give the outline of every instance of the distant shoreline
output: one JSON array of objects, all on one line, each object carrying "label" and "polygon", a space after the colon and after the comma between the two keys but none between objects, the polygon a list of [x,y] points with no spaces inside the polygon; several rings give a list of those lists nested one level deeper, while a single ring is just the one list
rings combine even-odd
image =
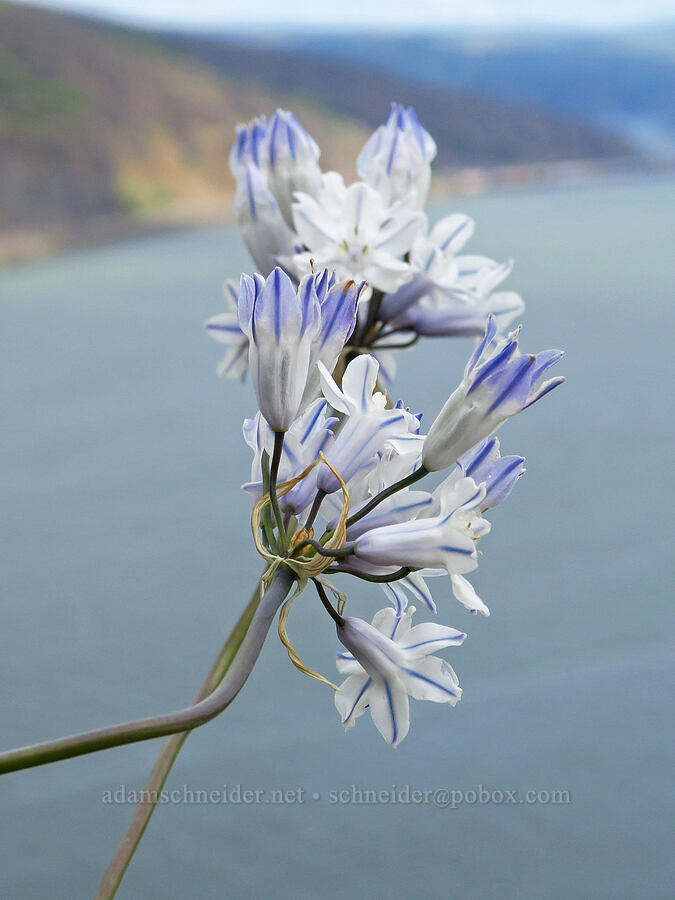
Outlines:
[{"label": "distant shoreline", "polygon": [[[143,218],[132,218],[121,213],[52,224],[39,229],[0,231],[0,267],[54,256],[64,251],[93,246],[100,246],[147,235],[217,225],[235,225],[231,209],[232,195],[220,195],[207,202],[175,204]],[[501,191],[545,187],[577,186],[610,182],[619,177],[675,173],[675,160],[654,160],[636,157],[609,160],[581,160],[534,164],[517,164],[488,167],[467,167],[455,170],[441,170],[434,173],[434,183],[430,200],[436,204],[446,203],[455,198],[484,195]]]}]

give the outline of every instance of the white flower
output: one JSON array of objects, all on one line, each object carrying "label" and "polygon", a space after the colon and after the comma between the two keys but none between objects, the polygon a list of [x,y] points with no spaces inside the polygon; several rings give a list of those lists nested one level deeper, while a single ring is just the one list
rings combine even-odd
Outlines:
[{"label": "white flower", "polygon": [[452,590],[455,597],[462,605],[472,613],[479,612],[486,617],[490,615],[489,609],[479,596],[468,580],[461,575],[451,575],[450,577]]},{"label": "white flower", "polygon": [[404,201],[415,209],[422,209],[425,204],[431,177],[430,164],[436,154],[436,145],[430,135],[422,128],[412,107],[407,108],[393,103],[386,123],[380,126],[369,139],[358,157],[357,167],[360,177],[378,191],[388,203]]},{"label": "white flower", "polygon": [[435,501],[439,498],[443,491],[463,477],[471,477],[478,483],[484,483],[486,487],[486,494],[481,504],[481,512],[496,507],[511,493],[517,481],[525,471],[523,457],[513,455],[501,457],[499,438],[493,437],[479,443],[458,459],[456,466],[434,493]]},{"label": "white flower", "polygon": [[423,296],[420,301],[409,307],[397,322],[396,326],[408,328],[420,337],[478,337],[483,334],[488,317],[493,316],[500,332],[504,329],[518,316],[524,311],[524,304],[519,295],[513,292],[498,292],[477,300],[456,290],[442,295],[436,294],[435,298],[430,295]]},{"label": "white flower", "polygon": [[[336,384],[325,365],[318,363],[323,394],[334,409],[346,416],[335,440],[326,452],[326,458],[348,484],[355,476],[364,475],[377,464],[378,454],[388,442],[398,438],[405,441],[412,429],[419,426],[418,419],[402,407],[387,408],[385,395],[375,391],[379,365],[371,355],[360,355],[348,365],[343,376],[341,390]],[[325,493],[331,493],[339,489],[339,483],[328,467],[322,465],[317,484]]]},{"label": "white flower", "polygon": [[562,376],[539,383],[544,373],[562,357],[562,350],[549,350],[533,355],[521,355],[518,346],[519,328],[502,341],[497,340],[497,323],[490,316],[483,338],[468,361],[462,381],[446,402],[430,428],[423,451],[423,465],[430,472],[448,467],[477,443],[495,431],[510,417],[531,405],[565,380]]},{"label": "white flower", "polygon": [[[285,435],[279,470],[279,482],[289,480],[299,475],[324,452],[334,437],[331,427],[339,420],[333,417],[326,417],[327,403],[324,399],[317,399],[307,409],[303,415],[294,420]],[[258,502],[263,492],[262,467],[262,455],[265,451],[271,459],[274,446],[274,433],[259,411],[253,419],[246,419],[243,427],[244,439],[254,452],[250,481],[242,488],[253,496],[254,501]],[[316,466],[307,476],[278,501],[282,509],[299,516],[311,503],[317,490],[316,484],[318,472]]]},{"label": "white flower", "polygon": [[313,196],[317,193],[321,183],[321,170],[318,162],[320,155],[319,147],[291,112],[278,109],[269,122],[267,133],[266,154],[268,185],[278,204],[285,221],[289,226],[293,226],[292,203],[296,192],[301,191]]},{"label": "white flower", "polygon": [[492,292],[512,271],[512,262],[497,263],[487,257],[455,255],[474,232],[474,223],[468,216],[454,214],[439,221],[427,236],[418,236],[411,249],[410,262],[416,274],[395,293],[386,296],[381,304],[380,317],[398,331],[409,329],[419,336],[482,336],[489,315],[493,315],[500,331],[525,309],[522,299],[513,292]]},{"label": "white flower", "polygon": [[252,165],[260,174],[260,184],[264,183],[276,202],[287,225],[292,226],[291,206],[294,193],[300,190],[313,195],[320,185],[321,171],[318,162],[320,155],[319,147],[291,112],[278,109],[269,121],[263,116],[254,119],[247,124],[238,124],[236,139],[230,153],[230,167],[238,182],[244,183],[247,166]]},{"label": "white flower", "polygon": [[321,325],[318,335],[312,344],[307,385],[303,398],[302,409],[305,404],[319,395],[320,386],[319,362],[331,373],[343,349],[355,326],[358,304],[365,286],[364,281],[358,284],[352,280],[336,282],[334,274],[329,277],[328,269],[315,276],[314,282],[321,313]]},{"label": "white flower", "polygon": [[466,215],[454,214],[443,219],[434,226],[428,235],[420,234],[414,241],[410,251],[410,262],[414,273],[410,281],[405,284],[397,291],[384,297],[380,311],[384,321],[396,321],[406,309],[424,296],[433,296],[437,291],[458,290],[459,271],[455,256],[457,252],[472,235],[475,227],[473,220]]},{"label": "white flower", "polygon": [[[418,427],[411,423],[412,432],[408,435],[391,439],[377,455],[377,461],[374,468],[352,478],[348,485],[350,497],[350,511],[353,515],[382,490],[410,475],[419,467],[424,438],[418,434]],[[349,545],[366,531],[379,527],[437,514],[439,509],[436,497],[425,491],[406,488],[384,500],[371,512],[347,528],[346,539]],[[416,571],[394,582],[379,585],[400,615],[406,609],[408,592],[416,600],[425,603],[432,612],[436,613],[436,606],[425,581],[427,577],[446,575],[445,570],[424,569],[423,572]],[[364,563],[361,559],[351,556],[343,564],[368,574],[383,575],[389,574],[401,566],[376,566],[371,563]],[[341,510],[341,503],[336,495],[328,495],[323,502],[324,513],[328,509],[333,515],[327,526],[329,530],[334,528]]]},{"label": "white flower", "polygon": [[230,311],[215,316],[209,319],[204,326],[212,338],[220,343],[228,345],[229,349],[224,359],[218,367],[217,372],[220,377],[244,380],[248,371],[248,338],[242,331],[238,321],[237,306],[239,291],[239,286],[233,280],[227,280],[224,286],[224,297]]},{"label": "white flower", "polygon": [[508,260],[504,262],[497,262],[488,257],[477,255],[461,255],[456,257],[458,276],[458,286],[477,298],[485,297],[494,291],[511,273],[514,265],[513,260]]},{"label": "white flower", "polygon": [[[347,542],[351,543],[367,532],[377,528],[417,520],[425,525],[419,525],[426,555],[432,550],[427,541],[431,534],[425,530],[436,526],[429,520],[438,518],[443,508],[450,511],[456,504],[458,483],[463,477],[459,464],[451,475],[432,493],[406,488],[385,499],[372,511],[347,529]],[[396,581],[379,585],[400,616],[406,608],[409,594],[416,600],[424,603],[435,614],[437,608],[425,579],[448,574],[445,568],[433,568],[425,567]],[[489,503],[486,494],[478,504],[462,513],[457,512],[446,525],[445,534],[456,538],[457,534],[470,536],[475,541],[488,532],[489,524],[479,516],[486,507],[497,503]],[[451,589],[456,599],[470,611],[489,615],[489,610],[470,583],[460,574],[450,573]],[[407,457],[389,454],[398,464],[391,467],[391,473],[380,479],[364,500],[356,503],[351,508],[354,513],[380,490],[414,471],[417,464],[400,465]],[[390,565],[376,565],[358,555],[345,560],[345,565],[372,575],[384,575],[392,573],[402,567],[399,559],[393,559]],[[485,455],[476,454],[475,472],[489,476],[491,471]],[[382,460],[369,480],[374,481],[374,474],[388,471]],[[523,460],[519,457],[504,457],[504,461],[510,469],[512,459]],[[513,480],[501,499],[511,490],[517,476]],[[500,482],[494,487],[498,492]]]},{"label": "white flower", "polygon": [[431,654],[447,647],[461,645],[466,634],[434,622],[411,627],[411,618],[416,608],[411,607],[399,618],[393,609],[387,608],[377,613],[370,624],[359,618],[347,617],[337,629],[338,638],[349,652],[337,654],[336,664],[339,672],[348,675],[336,694],[335,703],[345,729],[353,727],[355,720],[369,707],[373,722],[386,741],[396,748],[409,731],[409,698],[456,705],[462,694],[456,673],[445,661]]},{"label": "white flower", "polygon": [[286,431],[297,416],[315,396],[319,384],[314,372],[317,363],[333,367],[354,325],[360,286],[353,282],[335,283],[326,272],[305,276],[296,290],[290,278],[277,266],[265,282],[259,274],[253,278],[242,276],[238,306],[240,327],[249,340],[249,365],[261,412],[274,431]]},{"label": "white flower", "polygon": [[365,280],[371,287],[384,291],[394,291],[410,277],[412,271],[409,265],[400,259],[410,248],[416,236],[425,227],[426,217],[401,205],[388,206],[374,189],[361,181],[346,187],[341,176],[331,171],[323,176],[321,186],[315,198],[305,193],[298,193],[293,208],[294,225],[300,241],[308,248],[308,252],[296,255],[293,260],[298,273],[307,271],[311,257],[317,266],[334,269],[338,279]]},{"label": "white flower", "polygon": [[285,221],[274,197],[268,187],[265,175],[253,162],[247,162],[237,173],[237,186],[234,199],[234,208],[236,219],[246,245],[257,269],[265,275],[269,274],[279,258],[291,255],[295,252],[297,238]]},{"label": "white flower", "polygon": [[412,572],[407,576],[391,583],[384,583],[380,585],[385,594],[392,604],[399,617],[407,607],[408,601],[408,592],[415,599],[424,602],[431,612],[436,613],[437,608],[425,579],[431,577],[446,575],[445,570],[437,569],[428,569],[421,572],[417,571]]},{"label": "white flower", "polygon": [[321,324],[320,306],[314,285],[314,276],[307,276],[297,290],[284,272],[276,267],[265,281],[258,274],[253,278],[242,275],[238,307],[240,328],[249,339],[249,366],[261,413],[275,431],[286,431],[298,414],[307,382],[312,344],[319,333]]},{"label": "white flower", "polygon": [[[414,571],[405,577],[390,583],[384,583],[380,585],[385,594],[399,614],[406,609],[408,600],[407,593],[411,594],[414,599],[424,602],[431,611],[437,613],[437,608],[425,579],[448,574],[442,569],[424,569],[420,571]],[[485,616],[489,616],[490,612],[487,606],[481,599],[471,584],[463,575],[451,574],[449,578],[453,595],[471,614],[479,612]]]},{"label": "white flower", "polygon": [[447,487],[440,497],[440,515],[425,516],[422,505],[415,507],[417,518],[375,527],[360,534],[354,541],[354,553],[357,560],[378,567],[426,569],[443,568],[451,575],[470,572],[477,567],[476,541],[489,532],[489,523],[480,517],[480,506],[485,496],[485,485],[478,486],[471,478],[463,478],[453,485]]},{"label": "white flower", "polygon": [[[412,415],[400,403],[394,408],[404,411],[408,431],[399,433],[389,438],[376,455],[371,466],[357,473],[349,479],[350,510],[352,514],[356,513],[369,501],[384,489],[408,476],[420,466],[424,437],[419,434],[420,416]],[[336,520],[342,511],[342,500],[330,494],[324,501],[324,510],[331,509]],[[329,527],[333,528],[335,523],[331,522]],[[353,536],[358,532],[354,531]]]}]

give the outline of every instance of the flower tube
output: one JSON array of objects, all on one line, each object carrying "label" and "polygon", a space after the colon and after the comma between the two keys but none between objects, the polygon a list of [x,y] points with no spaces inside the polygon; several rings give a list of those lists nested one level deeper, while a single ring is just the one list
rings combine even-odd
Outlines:
[{"label": "flower tube", "polygon": [[277,432],[285,432],[298,414],[307,382],[312,344],[319,333],[321,324],[320,306],[314,285],[314,276],[306,276],[297,290],[284,272],[277,266],[266,280],[257,274],[254,278],[242,275],[238,307],[240,327],[249,339],[249,367],[260,410],[269,425]]},{"label": "flower tube", "polygon": [[446,402],[430,428],[423,451],[423,466],[429,471],[436,471],[454,464],[460,456],[480,441],[495,431],[509,418],[533,404],[564,381],[564,377],[560,376],[541,382],[542,375],[563,356],[561,350],[547,350],[534,355],[521,355],[518,345],[519,328],[502,341],[496,341],[497,323],[490,316],[483,338],[468,361],[462,381]]},{"label": "flower tube", "polygon": [[431,162],[437,154],[436,143],[420,124],[414,109],[393,103],[387,121],[377,129],[369,139],[358,157],[357,166],[360,177],[380,193],[389,204],[402,200],[418,211],[424,207],[431,180]]}]

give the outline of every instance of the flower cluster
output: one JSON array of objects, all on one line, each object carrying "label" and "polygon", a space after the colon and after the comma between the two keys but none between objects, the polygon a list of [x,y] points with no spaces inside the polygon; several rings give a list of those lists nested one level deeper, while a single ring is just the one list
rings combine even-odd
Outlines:
[{"label": "flower cluster", "polygon": [[[496,262],[484,256],[461,253],[474,231],[474,222],[467,216],[453,213],[431,226],[423,210],[431,180],[431,165],[437,146],[418,121],[414,111],[394,104],[387,120],[368,140],[356,162],[361,180],[347,186],[338,172],[321,172],[319,147],[290,112],[278,110],[268,122],[263,116],[239,128],[229,161],[237,184],[234,205],[237,222],[258,272],[266,278],[277,265],[297,284],[314,270],[326,269],[340,281],[364,282],[356,325],[349,339],[350,351],[371,353],[381,362],[380,381],[387,388],[396,374],[392,349],[413,344],[420,337],[481,336],[490,315],[501,333],[524,310],[523,302],[516,292],[497,290],[512,270],[512,261]],[[219,374],[229,377],[241,377],[247,339],[232,312],[214,318],[206,325],[214,337],[231,348]],[[232,297],[233,285],[228,282],[225,294]]]},{"label": "flower cluster", "polygon": [[[312,581],[345,649],[337,654],[337,670],[346,677],[335,693],[336,706],[346,729],[368,708],[378,731],[394,747],[409,729],[409,697],[454,705],[462,696],[456,673],[436,652],[463,642],[465,633],[433,622],[413,626],[411,599],[437,612],[427,580],[447,574],[452,594],[466,610],[488,616],[490,611],[466,577],[478,566],[478,544],[491,530],[484,515],[508,496],[525,469],[522,456],[502,456],[495,432],[505,421],[535,403],[565,379],[545,375],[563,354],[558,349],[523,355],[519,347],[520,328],[505,334],[506,327],[524,308],[517,293],[497,290],[513,266],[461,251],[475,229],[469,217],[454,213],[429,227],[424,210],[436,146],[412,110],[394,105],[386,122],[368,139],[356,163],[361,180],[347,187],[339,173],[320,171],[318,146],[291,113],[278,110],[268,122],[264,117],[239,128],[230,163],[237,183],[234,211],[258,273],[225,284],[230,310],[207,321],[206,330],[230,348],[219,373],[241,378],[249,371],[260,410],[244,423],[244,438],[254,453],[250,481],[243,487],[253,496],[256,545],[273,571],[284,565],[294,573],[300,589]],[[461,336],[477,340],[463,373],[426,434],[421,431],[421,418],[386,393],[394,375],[393,351],[416,343],[420,337]],[[345,596],[333,583],[346,575],[378,584],[389,604],[369,622],[344,614]],[[422,489],[419,481],[440,470],[447,474],[433,489]],[[335,609],[326,591],[339,598]]]}]

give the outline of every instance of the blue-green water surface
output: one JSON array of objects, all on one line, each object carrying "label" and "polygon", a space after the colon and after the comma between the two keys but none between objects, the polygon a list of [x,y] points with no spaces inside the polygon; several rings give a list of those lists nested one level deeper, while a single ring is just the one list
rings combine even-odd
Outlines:
[{"label": "blue-green water surface", "polygon": [[[502,450],[527,456],[527,474],[493,520],[474,582],[493,613],[489,619],[471,617],[452,598],[446,581],[432,582],[441,621],[469,632],[465,646],[447,652],[465,691],[457,708],[414,703],[410,736],[393,752],[365,716],[345,735],[329,689],[295,671],[274,634],[240,699],[220,718],[191,736],[168,784],[180,792],[216,791],[225,803],[167,803],[158,810],[118,896],[123,899],[232,898],[456,897],[462,900],[671,897],[672,883],[673,610],[672,595],[672,350],[675,298],[673,249],[675,181],[658,179],[610,185],[495,195],[456,203],[479,222],[470,251],[518,260],[510,283],[527,300],[523,350],[562,346],[568,383],[502,429]],[[189,701],[260,572],[249,532],[250,500],[238,490],[251,465],[240,422],[255,411],[251,386],[219,381],[213,373],[221,351],[201,330],[203,319],[222,310],[220,283],[249,265],[237,235],[224,229],[144,239],[5,270],[0,275],[0,744],[5,748],[175,708]],[[141,788],[160,745],[156,741],[4,777],[0,782],[0,896],[9,900],[75,900],[92,896],[133,807],[103,799]],[[470,341],[428,342],[401,357],[397,391],[428,422],[460,377]],[[332,677],[336,640],[329,621],[309,592],[296,601],[288,631],[306,663]],[[570,803],[478,802],[488,792],[567,791]],[[368,618],[384,603],[377,586],[352,591],[350,611]],[[477,792],[476,801],[443,806],[444,790]],[[257,792],[261,802],[237,803],[237,787]]]}]

